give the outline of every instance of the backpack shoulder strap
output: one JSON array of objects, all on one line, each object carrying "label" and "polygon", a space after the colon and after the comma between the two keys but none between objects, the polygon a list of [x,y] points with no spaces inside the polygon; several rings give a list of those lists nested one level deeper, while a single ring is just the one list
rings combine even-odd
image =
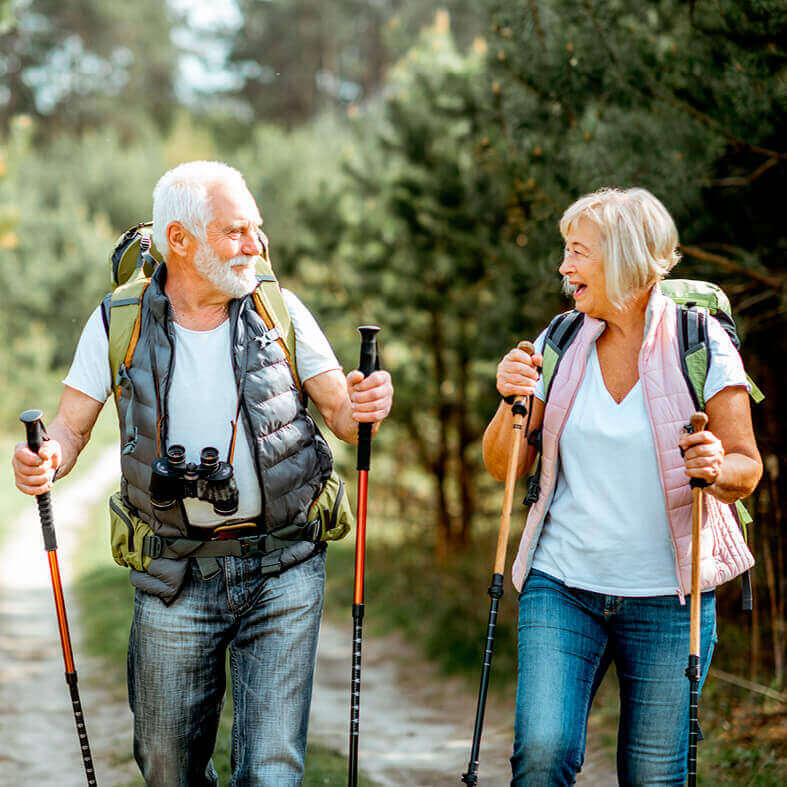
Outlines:
[{"label": "backpack shoulder strap", "polygon": [[[139,277],[115,289],[109,298],[107,314],[108,318],[109,358],[113,391],[117,398],[118,390],[118,371],[122,365],[127,368],[131,365],[140,333],[142,297],[150,282],[147,277]],[[102,302],[102,315],[105,307]]]},{"label": "backpack shoulder strap", "polygon": [[678,304],[677,309],[677,321],[678,339],[681,369],[696,409],[701,411],[705,409],[704,387],[710,364],[710,348],[707,338],[707,313],[703,310]]},{"label": "backpack shoulder strap", "polygon": [[554,317],[547,330],[543,351],[542,375],[544,384],[545,402],[548,398],[552,382],[560,362],[565,352],[577,335],[584,320],[584,314],[576,310],[570,310]]},{"label": "backpack shoulder strap", "polygon": [[268,261],[261,257],[257,264],[258,280],[258,285],[253,294],[253,301],[256,309],[261,318],[268,328],[277,327],[279,334],[278,341],[284,351],[297,386],[302,395],[305,396],[297,371],[295,334],[290,315],[283,297],[279,283]]}]

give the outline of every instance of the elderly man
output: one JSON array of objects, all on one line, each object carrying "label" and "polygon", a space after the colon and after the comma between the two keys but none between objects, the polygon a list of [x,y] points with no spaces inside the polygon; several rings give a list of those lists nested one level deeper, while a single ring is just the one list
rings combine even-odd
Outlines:
[{"label": "elderly man", "polygon": [[[119,399],[123,476],[120,499],[130,523],[132,514],[161,541],[175,533],[224,545],[251,535],[255,549],[200,559],[158,555],[130,573],[136,590],[128,656],[128,691],[134,718],[134,752],[147,784],[162,787],[216,785],[218,780],[211,760],[225,688],[225,654],[229,647],[234,706],[232,784],[281,786],[301,784],[318,629],[324,593],[325,545],[314,538],[292,539],[292,522],[305,522],[309,505],[332,471],[330,452],[298,393],[290,368],[255,309],[252,294],[258,285],[254,262],[262,252],[261,214],[240,173],[219,162],[190,162],[165,173],[153,192],[153,240],[164,255],[141,299],[138,344]],[[36,456],[19,443],[12,462],[20,491],[40,495],[73,467],[112,388],[107,331],[99,307],[86,323],[47,442]],[[372,422],[375,430],[390,411],[393,392],[389,374],[380,370],[365,378],[355,370],[345,377],[327,341],[310,313],[292,293],[282,292],[294,328],[298,378],[330,429],[343,441],[356,443],[358,422]],[[168,508],[150,496],[150,465],[175,444],[185,447],[186,460],[197,464],[203,447],[231,444],[238,509],[228,517],[217,514],[210,502],[183,496]],[[265,538],[288,531],[288,540]]]}]

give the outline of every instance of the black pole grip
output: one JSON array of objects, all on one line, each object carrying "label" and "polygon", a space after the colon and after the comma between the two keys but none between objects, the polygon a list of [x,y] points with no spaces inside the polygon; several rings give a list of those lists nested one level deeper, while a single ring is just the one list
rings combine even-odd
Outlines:
[{"label": "black pole grip", "polygon": [[[376,336],[380,329],[378,326],[367,325],[358,327],[358,331],[361,335],[361,345],[359,371],[366,377],[379,368]],[[372,423],[360,423],[359,428],[359,435],[357,455],[357,470],[369,470],[370,464]]]},{"label": "black pole grip", "polygon": [[[57,546],[50,495],[48,491],[40,495],[36,496],[45,549],[49,551],[57,550]],[[42,411],[35,409],[24,411],[20,416],[20,421],[26,426],[28,448],[37,455],[45,439],[45,431],[42,419]]]},{"label": "black pole grip", "polygon": [[36,455],[43,444],[45,437],[45,432],[42,419],[43,415],[42,410],[32,409],[24,412],[20,415],[20,421],[25,425],[27,436],[27,442],[29,449]]}]

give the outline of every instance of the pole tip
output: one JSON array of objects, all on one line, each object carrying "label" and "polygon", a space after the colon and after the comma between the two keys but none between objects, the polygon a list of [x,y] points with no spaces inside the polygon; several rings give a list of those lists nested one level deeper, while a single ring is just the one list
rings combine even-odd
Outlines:
[{"label": "pole tip", "polygon": [[32,424],[42,419],[43,415],[42,411],[38,409],[31,409],[23,412],[19,417],[20,421],[25,424]]}]

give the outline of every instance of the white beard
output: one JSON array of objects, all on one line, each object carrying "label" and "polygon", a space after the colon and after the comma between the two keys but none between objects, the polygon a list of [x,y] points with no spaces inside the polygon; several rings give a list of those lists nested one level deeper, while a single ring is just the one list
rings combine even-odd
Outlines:
[{"label": "white beard", "polygon": [[205,244],[201,244],[194,257],[195,267],[201,275],[215,286],[218,290],[232,298],[240,298],[254,291],[258,285],[254,263],[256,256],[246,255],[240,255],[229,260],[222,260]]}]

